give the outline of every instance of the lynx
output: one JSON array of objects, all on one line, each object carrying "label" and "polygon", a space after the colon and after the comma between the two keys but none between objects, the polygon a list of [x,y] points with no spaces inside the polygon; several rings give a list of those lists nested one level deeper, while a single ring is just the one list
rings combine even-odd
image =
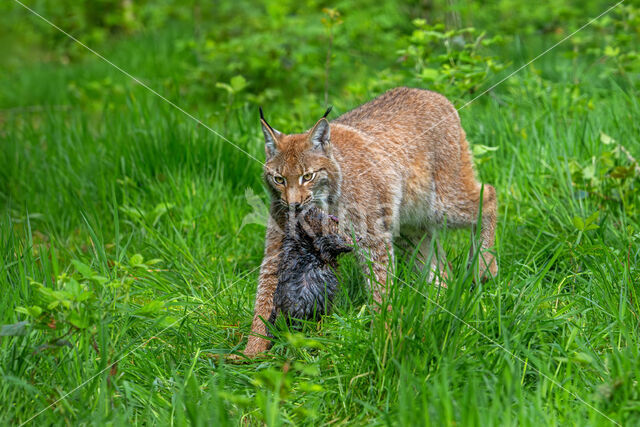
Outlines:
[{"label": "lynx", "polygon": [[496,275],[498,267],[492,251],[494,243],[497,209],[496,191],[492,186],[480,184],[476,179],[469,147],[456,109],[444,96],[430,91],[408,88],[395,88],[330,122],[323,116],[309,131],[299,134],[284,134],[272,128],[260,113],[265,142],[264,179],[272,195],[269,221],[267,226],[264,256],[261,266],[251,332],[244,354],[249,358],[268,349],[265,323],[273,309],[287,212],[313,204],[338,218],[341,226],[350,227],[353,233],[360,237],[360,252],[368,261],[366,274],[374,272],[368,286],[375,301],[381,304],[392,275],[395,237],[404,236],[418,245],[418,255],[427,268],[432,270],[431,278],[446,285],[445,258],[439,249],[434,257],[431,240],[440,227],[475,227],[481,206],[480,254],[480,269],[483,276]]}]

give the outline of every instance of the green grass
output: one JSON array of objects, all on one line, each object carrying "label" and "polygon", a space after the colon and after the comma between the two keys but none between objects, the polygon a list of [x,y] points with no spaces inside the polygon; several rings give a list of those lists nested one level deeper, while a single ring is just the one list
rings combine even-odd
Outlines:
[{"label": "green grass", "polygon": [[[242,348],[249,330],[265,229],[258,225],[239,226],[252,209],[244,197],[247,187],[267,200],[260,181],[261,166],[95,57],[88,56],[67,66],[38,61],[0,76],[0,325],[29,321],[23,335],[0,337],[0,424],[22,423],[39,413],[36,424],[224,424],[253,423],[452,425],[609,425],[609,418],[628,425],[640,423],[640,350],[638,338],[640,236],[638,174],[616,177],[615,168],[632,165],[617,145],[640,157],[640,105],[634,84],[590,58],[569,59],[563,45],[460,112],[468,136],[473,145],[498,148],[477,156],[479,177],[497,188],[500,207],[498,233],[499,277],[477,286],[466,269],[469,232],[447,232],[443,241],[454,271],[447,291],[430,286],[413,269],[409,258],[398,260],[398,278],[389,296],[393,309],[388,313],[374,313],[353,258],[344,259],[342,289],[332,316],[300,333],[282,334],[267,358],[235,366],[216,356]],[[121,40],[101,51],[258,158],[264,155],[255,105],[246,103],[231,110],[179,90],[181,55],[171,50],[173,31]],[[283,131],[301,130],[287,123],[288,114],[310,125],[318,113],[279,98],[267,107]],[[517,66],[552,43],[552,39],[508,44],[500,54]],[[59,298],[69,302],[50,309],[54,316],[28,316],[16,310]],[[64,287],[70,294],[46,297],[48,290]],[[583,224],[596,211],[595,228]],[[75,296],[91,290],[87,301]]]}]

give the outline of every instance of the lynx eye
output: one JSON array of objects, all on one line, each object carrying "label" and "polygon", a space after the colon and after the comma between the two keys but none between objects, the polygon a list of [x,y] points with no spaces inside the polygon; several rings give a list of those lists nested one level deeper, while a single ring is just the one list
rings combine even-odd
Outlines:
[{"label": "lynx eye", "polygon": [[275,183],[279,185],[284,185],[285,181],[285,180],[282,176],[276,175],[275,174],[272,178]]},{"label": "lynx eye", "polygon": [[312,172],[308,172],[301,176],[301,181],[304,182],[308,182],[314,179],[315,175],[316,174]]}]

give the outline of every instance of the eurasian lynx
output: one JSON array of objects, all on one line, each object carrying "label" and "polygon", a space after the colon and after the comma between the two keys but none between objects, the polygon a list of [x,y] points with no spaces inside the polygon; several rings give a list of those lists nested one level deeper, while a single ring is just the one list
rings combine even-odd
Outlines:
[{"label": "eurasian lynx", "polygon": [[424,90],[407,88],[396,88],[332,121],[321,118],[310,131],[300,134],[284,134],[276,131],[261,117],[266,155],[264,178],[272,194],[269,223],[267,227],[264,257],[261,267],[251,334],[244,354],[252,356],[268,348],[265,324],[272,311],[285,222],[288,210],[313,203],[325,211],[338,217],[341,225],[345,224],[361,237],[359,245],[372,262],[375,277],[370,287],[376,301],[380,302],[387,286],[387,270],[393,267],[393,238],[401,234],[420,242],[419,255],[425,263],[430,260],[429,268],[445,277],[443,256],[431,256],[431,237],[439,227],[474,227],[482,206],[480,273],[497,275],[497,263],[491,251],[494,242],[497,208],[496,194],[493,186],[480,184],[476,179],[467,141],[455,108],[443,95]]}]

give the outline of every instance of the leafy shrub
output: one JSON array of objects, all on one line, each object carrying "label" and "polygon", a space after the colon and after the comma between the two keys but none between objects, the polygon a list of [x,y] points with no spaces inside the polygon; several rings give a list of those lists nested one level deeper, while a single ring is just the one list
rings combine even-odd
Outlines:
[{"label": "leafy shrub", "polygon": [[503,39],[499,36],[486,38],[486,32],[479,32],[473,28],[446,30],[443,24],[430,25],[423,19],[417,19],[413,21],[415,29],[408,38],[406,46],[399,51],[403,63],[410,71],[413,78],[422,86],[453,97],[460,97],[477,92],[483,87],[489,75],[494,74],[505,68],[505,64],[495,57],[488,54],[484,48],[499,44]]},{"label": "leafy shrub", "polygon": [[575,190],[574,197],[578,199],[589,197],[597,199],[600,205],[608,206],[609,210],[621,206],[629,217],[637,216],[639,207],[635,205],[637,187],[640,176],[640,167],[637,161],[622,144],[618,143],[605,133],[600,133],[600,142],[608,148],[597,157],[593,157],[589,163],[585,164],[571,158],[567,162]]},{"label": "leafy shrub", "polygon": [[29,300],[29,305],[18,307],[14,310],[26,319],[12,325],[4,325],[2,335],[25,335],[31,330],[40,330],[43,343],[38,349],[55,349],[63,347],[90,346],[97,350],[95,339],[99,324],[109,324],[115,319],[130,315],[137,318],[153,320],[161,327],[170,327],[176,318],[167,315],[165,304],[162,300],[149,299],[139,294],[133,298],[130,292],[133,284],[141,273],[147,271],[161,260],[154,259],[145,262],[141,254],[135,254],[129,258],[129,264],[113,263],[113,269],[110,273],[110,277],[106,277],[77,259],[71,260],[75,273],[61,273],[50,283],[31,280],[32,296]]},{"label": "leafy shrub", "polygon": [[640,73],[640,54],[638,50],[640,39],[640,8],[631,4],[622,4],[600,19],[593,22],[591,31],[580,32],[570,39],[573,48],[569,55],[575,58],[582,55],[588,55],[596,59],[604,65],[601,75],[605,77],[612,74],[624,77],[638,88],[638,77]]}]

